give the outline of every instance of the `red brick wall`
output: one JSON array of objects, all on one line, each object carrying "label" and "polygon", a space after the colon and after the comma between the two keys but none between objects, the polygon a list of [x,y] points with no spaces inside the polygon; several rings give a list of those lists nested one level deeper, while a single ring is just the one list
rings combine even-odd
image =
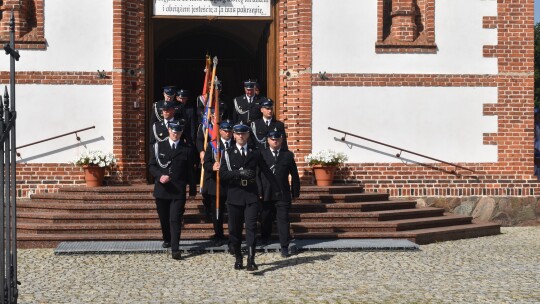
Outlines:
[{"label": "red brick wall", "polygon": [[68,164],[17,164],[16,168],[17,172],[17,195],[20,197],[27,197],[31,194],[38,193],[57,192],[60,187],[84,184],[84,176],[81,168]]},{"label": "red brick wall", "polygon": [[[533,0],[498,1],[498,16],[487,16],[483,18],[484,27],[498,29],[498,45],[485,47],[485,56],[498,57],[499,75],[493,75],[329,74],[330,81],[322,81],[311,71],[312,23],[312,0],[284,0],[275,2],[280,13],[275,17],[279,27],[278,40],[279,47],[278,62],[279,67],[278,96],[277,101],[281,103],[279,117],[286,123],[290,149],[296,154],[300,170],[305,181],[311,181],[310,168],[304,163],[304,158],[312,149],[311,127],[312,119],[312,86],[464,86],[497,87],[499,99],[497,104],[484,105],[484,115],[498,115],[498,133],[484,135],[484,144],[497,144],[499,161],[495,163],[473,163],[459,164],[476,170],[478,179],[451,175],[417,165],[377,163],[365,164],[350,164],[338,172],[338,179],[351,182],[356,181],[363,182],[368,190],[389,192],[394,196],[483,195],[540,195],[538,183],[533,175],[533,8]],[[146,13],[153,1],[135,0],[113,0],[113,71],[106,71],[108,79],[98,79],[93,73],[79,72],[19,72],[21,83],[74,84],[96,84],[113,85],[114,125],[114,152],[119,158],[118,170],[113,173],[111,179],[116,182],[144,182],[146,173],[145,150],[145,135],[147,119],[144,105],[146,101],[145,70]],[[30,191],[23,189],[50,190],[58,186],[81,183],[82,172],[77,168],[62,164],[42,165],[20,165],[19,177],[34,183],[20,183],[21,194]],[[62,169],[64,173],[55,185],[50,166]],[[2,72],[0,79],[7,80],[7,73]],[[33,172],[32,176],[24,175],[25,170]]]},{"label": "red brick wall", "polygon": [[[460,75],[342,74],[327,74],[330,80],[324,81],[319,79],[317,74],[312,74],[312,85],[317,86],[452,86],[498,87],[498,103],[484,105],[484,115],[498,115],[498,133],[484,134],[484,144],[498,145],[498,163],[470,163],[458,164],[474,169],[476,178],[460,177],[412,164],[382,164],[378,163],[362,164],[350,164],[340,170],[337,178],[343,181],[361,181],[368,190],[389,192],[393,196],[462,196],[481,195],[496,196],[511,195],[515,196],[528,195],[540,195],[540,188],[537,179],[533,174],[533,144],[534,140],[533,119],[533,44],[534,40],[533,25],[533,0],[504,1],[498,0],[498,16],[487,16],[483,18],[483,28],[498,29],[498,45],[484,47],[484,57],[497,57],[499,74],[494,76],[488,75]],[[309,173],[309,168],[303,167],[305,173]],[[441,167],[448,170],[453,168]],[[461,169],[459,173],[466,173]]]},{"label": "red brick wall", "polygon": [[0,43],[3,44],[9,41],[9,22],[12,10],[15,20],[15,40],[17,49],[46,49],[46,41],[44,35],[44,0],[5,0],[0,2]]}]

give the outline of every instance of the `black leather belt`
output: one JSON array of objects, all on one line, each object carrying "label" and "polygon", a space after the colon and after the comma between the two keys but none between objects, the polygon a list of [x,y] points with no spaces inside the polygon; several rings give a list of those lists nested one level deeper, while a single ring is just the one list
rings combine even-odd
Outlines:
[{"label": "black leather belt", "polygon": [[243,187],[250,185],[248,184],[252,184],[256,183],[256,180],[254,179],[244,180],[246,179],[242,179],[238,181],[238,182],[240,186],[245,186]]}]

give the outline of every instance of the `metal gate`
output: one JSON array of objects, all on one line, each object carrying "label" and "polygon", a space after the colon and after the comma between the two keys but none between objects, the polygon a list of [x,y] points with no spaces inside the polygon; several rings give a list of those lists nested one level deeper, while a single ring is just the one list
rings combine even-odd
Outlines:
[{"label": "metal gate", "polygon": [[0,185],[0,196],[3,200],[2,208],[0,208],[0,217],[2,221],[2,225],[0,225],[0,234],[2,238],[0,253],[0,284],[3,288],[1,295],[1,303],[17,303],[18,294],[17,283],[17,248],[16,217],[16,147],[15,124],[16,119],[15,102],[15,62],[21,57],[15,47],[14,36],[15,38],[15,21],[13,12],[12,10],[9,24],[10,36],[10,42],[4,45],[4,50],[10,57],[10,97],[6,86],[4,91],[3,102],[0,100],[0,153],[3,157],[0,158]]}]

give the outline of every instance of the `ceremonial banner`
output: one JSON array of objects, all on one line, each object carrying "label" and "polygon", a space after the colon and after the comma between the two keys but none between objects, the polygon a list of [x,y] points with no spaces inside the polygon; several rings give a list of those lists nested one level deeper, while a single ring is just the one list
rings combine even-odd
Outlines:
[{"label": "ceremonial banner", "polygon": [[271,17],[271,0],[154,0],[154,16],[213,16],[236,17]]}]

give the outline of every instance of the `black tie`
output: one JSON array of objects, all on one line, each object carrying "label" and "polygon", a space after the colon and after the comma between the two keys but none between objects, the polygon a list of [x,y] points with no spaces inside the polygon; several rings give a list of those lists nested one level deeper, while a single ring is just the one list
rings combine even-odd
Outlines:
[{"label": "black tie", "polygon": [[176,145],[174,142],[172,145],[172,150],[175,150],[176,149]]},{"label": "black tie", "polygon": [[268,126],[270,125],[270,121],[268,119],[266,122],[267,127]]},{"label": "black tie", "polygon": [[274,160],[277,161],[278,154],[278,150],[275,150],[273,151],[274,155]]},{"label": "black tie", "polygon": [[229,147],[229,142],[227,142],[229,141],[225,142],[225,148],[228,149]]},{"label": "black tie", "polygon": [[243,157],[247,156],[245,154],[244,147],[242,147],[241,150],[241,156]]}]

